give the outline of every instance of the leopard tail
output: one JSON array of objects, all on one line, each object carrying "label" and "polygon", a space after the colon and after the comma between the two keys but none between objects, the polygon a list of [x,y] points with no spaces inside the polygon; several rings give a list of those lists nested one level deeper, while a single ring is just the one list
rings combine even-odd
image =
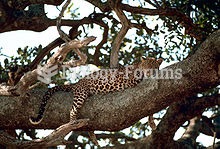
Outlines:
[{"label": "leopard tail", "polygon": [[67,85],[64,85],[60,86],[56,86],[52,88],[51,88],[46,92],[41,101],[41,105],[40,105],[37,117],[35,117],[31,116],[29,119],[30,122],[35,125],[39,124],[42,121],[43,117],[43,116],[45,109],[46,106],[48,101],[55,92],[62,91],[67,91],[67,92],[71,91],[71,86]]}]

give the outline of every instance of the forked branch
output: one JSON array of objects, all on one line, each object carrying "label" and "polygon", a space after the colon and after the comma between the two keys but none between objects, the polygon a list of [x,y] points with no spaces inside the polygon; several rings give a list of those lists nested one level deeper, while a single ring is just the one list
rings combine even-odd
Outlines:
[{"label": "forked branch", "polygon": [[[87,45],[96,39],[96,37],[92,36],[91,37],[85,38],[85,39],[81,41],[77,40],[73,40],[67,43],[63,46],[59,48],[59,49],[48,61],[42,68],[42,69],[46,69],[51,66],[55,65],[59,65],[63,64],[63,62],[67,54],[68,53],[72,50],[78,54],[80,59],[70,62],[71,66],[76,66],[85,64],[86,60],[87,60],[87,56],[80,51],[79,52],[79,48],[81,48]],[[34,71],[30,71],[24,75],[21,79],[17,84],[17,85],[10,90],[12,95],[17,95],[24,96],[26,93],[29,87],[36,82],[38,73],[37,74],[37,69],[32,70]],[[65,64],[67,64],[66,62]]]},{"label": "forked branch", "polygon": [[36,147],[40,148],[44,147],[60,145],[71,143],[63,139],[71,131],[86,125],[88,124],[88,119],[81,119],[73,122],[67,123],[63,125],[62,125],[52,132],[52,133],[45,137],[40,139],[36,139],[29,141],[24,141],[16,140],[16,139],[9,136],[8,135],[8,134],[4,132],[0,132],[0,138],[2,144],[3,142],[3,145],[10,146],[14,146],[20,148],[32,148]]}]

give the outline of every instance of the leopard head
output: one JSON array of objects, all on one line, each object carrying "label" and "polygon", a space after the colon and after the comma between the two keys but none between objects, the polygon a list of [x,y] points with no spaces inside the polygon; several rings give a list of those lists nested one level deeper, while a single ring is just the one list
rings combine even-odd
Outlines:
[{"label": "leopard head", "polygon": [[138,68],[146,70],[144,69],[159,69],[159,67],[163,61],[163,59],[162,58],[158,59],[153,58],[149,57],[143,58],[142,56],[141,61],[138,65]]},{"label": "leopard head", "polygon": [[148,57],[146,58],[141,58],[141,62],[139,62],[137,67],[143,71],[141,72],[148,76],[154,75],[159,68],[159,67],[163,61],[163,59],[159,58],[161,59],[157,59]]}]

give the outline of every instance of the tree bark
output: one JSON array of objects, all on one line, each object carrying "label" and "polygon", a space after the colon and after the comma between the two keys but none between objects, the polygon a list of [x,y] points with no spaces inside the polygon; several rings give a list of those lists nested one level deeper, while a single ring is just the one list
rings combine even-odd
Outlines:
[{"label": "tree bark", "polygon": [[[166,68],[175,70],[180,68],[182,71],[182,79],[151,79],[145,80],[136,87],[120,92],[111,93],[106,95],[96,95],[91,97],[86,101],[79,114],[79,118],[89,118],[90,120],[88,125],[79,129],[80,130],[98,130],[117,131],[127,127],[133,124],[142,118],[157,112],[167,107],[172,103],[184,99],[181,97],[187,97],[214,87],[219,84],[220,80],[220,30],[218,30],[203,42],[195,54],[181,62],[172,65]],[[0,96],[0,129],[29,128],[37,128],[50,129],[55,128],[69,121],[69,112],[72,102],[72,93],[65,93],[61,92],[57,93],[52,97],[47,110],[46,111],[45,116],[41,124],[35,126],[30,124],[28,120],[30,116],[37,112],[40,100],[46,90],[42,89],[35,89],[30,92],[30,99],[22,99],[18,97],[14,97]],[[164,69],[163,69],[158,72],[161,74]]]}]

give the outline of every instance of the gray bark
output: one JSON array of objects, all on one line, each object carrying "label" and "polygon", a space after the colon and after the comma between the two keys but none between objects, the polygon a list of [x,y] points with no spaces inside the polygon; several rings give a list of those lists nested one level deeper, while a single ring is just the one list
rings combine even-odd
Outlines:
[{"label": "gray bark", "polygon": [[[214,87],[218,85],[220,81],[220,29],[202,43],[195,54],[185,60],[167,67],[169,69],[181,69],[183,77],[180,79],[171,79],[163,80],[165,79],[153,80],[145,80],[136,87],[120,92],[111,93],[106,95],[98,95],[88,98],[83,107],[80,111],[79,118],[90,118],[89,125],[82,128],[79,130],[101,130],[116,131],[127,127],[133,124],[142,118],[159,111],[165,108],[174,102],[185,99],[182,97],[187,97]],[[72,102],[73,93],[65,93],[61,92],[57,93],[51,98],[51,102],[48,103],[49,106],[46,111],[44,119],[41,124],[35,126],[30,124],[28,120],[29,116],[30,116],[37,112],[41,97],[46,90],[35,89],[30,92],[30,98],[24,99],[17,97],[0,96],[0,129],[25,128],[42,128],[46,129],[55,128],[69,121],[69,112]]]}]

